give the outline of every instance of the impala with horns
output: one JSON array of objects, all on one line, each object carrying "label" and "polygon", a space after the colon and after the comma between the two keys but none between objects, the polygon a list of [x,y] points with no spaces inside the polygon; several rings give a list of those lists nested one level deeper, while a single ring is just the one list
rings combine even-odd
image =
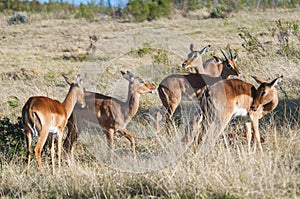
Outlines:
[{"label": "impala with horns", "polygon": [[40,170],[44,169],[43,168],[41,160],[41,152],[50,132],[51,138],[51,155],[53,172],[54,174],[55,168],[54,157],[55,153],[54,148],[54,136],[57,136],[57,146],[58,164],[60,168],[61,162],[61,148],[63,135],[63,131],[71,114],[76,103],[79,102],[83,108],[85,105],[84,90],[83,83],[79,75],[75,83],[71,82],[68,78],[64,76],[65,80],[70,86],[69,91],[63,103],[44,96],[36,96],[30,97],[24,106],[22,110],[22,119],[23,125],[26,135],[27,149],[27,153],[28,173],[29,173],[31,157],[31,148],[32,136],[38,136],[37,143],[34,150],[35,154]]},{"label": "impala with horns", "polygon": [[85,122],[90,122],[96,124],[98,124],[105,129],[106,136],[108,144],[110,151],[111,161],[113,156],[114,150],[114,133],[117,132],[126,137],[130,141],[132,150],[135,157],[135,140],[133,136],[126,128],[127,125],[135,115],[137,113],[139,106],[139,99],[141,94],[149,93],[155,91],[156,87],[151,84],[146,82],[140,78],[128,71],[126,73],[121,71],[123,78],[129,82],[128,89],[128,95],[126,101],[122,101],[118,99],[97,93],[91,92],[86,92],[85,97],[87,106],[85,109],[77,108],[74,109],[72,116],[69,120],[68,125],[68,134],[66,139],[64,143],[64,147],[68,154],[73,161],[73,145],[81,131]]},{"label": "impala with horns", "polygon": [[228,59],[224,52],[222,51],[225,57],[225,61],[222,61],[218,58],[214,56],[215,62],[211,62],[212,66],[215,63],[217,68],[221,68],[221,72],[220,76],[216,77],[212,77],[208,75],[195,73],[184,73],[174,74],[170,75],[163,79],[158,88],[159,96],[161,100],[163,105],[166,109],[166,119],[167,123],[169,123],[175,111],[182,99],[189,100],[194,99],[194,100],[198,98],[203,89],[223,79],[225,79],[232,75],[239,76],[241,74],[236,65],[236,56],[231,56],[232,59]]},{"label": "impala with horns", "polygon": [[204,118],[204,119],[200,124],[199,129],[196,129],[197,133],[196,140],[198,140],[199,133],[205,135],[205,130],[209,129],[209,125],[213,124],[217,128],[212,132],[206,132],[211,134],[209,139],[216,139],[223,131],[231,119],[232,117],[241,116],[248,118],[245,125],[248,147],[249,152],[250,151],[251,141],[251,131],[253,127],[255,141],[258,145],[259,148],[262,152],[259,130],[259,119],[274,110],[278,104],[278,98],[277,91],[275,87],[282,80],[283,76],[280,76],[269,83],[257,77],[253,77],[260,85],[257,90],[253,85],[238,79],[229,79],[218,82],[207,89],[203,94],[204,95],[201,99],[200,105]]},{"label": "impala with horns", "polygon": [[[184,69],[191,68],[195,68],[196,72],[196,73],[208,75],[212,77],[220,77],[223,69],[223,65],[218,63],[221,61],[218,57],[214,57],[207,60],[203,63],[202,55],[204,55],[204,53],[208,51],[211,46],[209,45],[204,48],[200,51],[195,50],[193,44],[191,44],[190,47],[191,52],[188,55],[187,59],[183,62],[182,67]],[[226,62],[229,64],[236,65],[237,58],[236,55],[234,57],[231,50],[229,50],[230,54],[230,58],[229,60],[225,53],[221,50]]]}]

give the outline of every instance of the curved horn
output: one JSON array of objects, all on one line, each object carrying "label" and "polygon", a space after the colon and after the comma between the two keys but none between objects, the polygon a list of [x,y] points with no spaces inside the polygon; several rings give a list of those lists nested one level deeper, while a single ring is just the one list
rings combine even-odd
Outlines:
[{"label": "curved horn", "polygon": [[221,51],[223,55],[227,62],[228,59],[226,55],[221,48]]},{"label": "curved horn", "polygon": [[229,49],[231,59],[233,59],[233,55],[231,49]]}]

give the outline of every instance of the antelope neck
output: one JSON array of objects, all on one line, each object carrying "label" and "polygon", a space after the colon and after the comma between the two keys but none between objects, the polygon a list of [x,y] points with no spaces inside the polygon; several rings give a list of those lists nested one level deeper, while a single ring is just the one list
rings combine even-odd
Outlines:
[{"label": "antelope neck", "polygon": [[63,104],[63,105],[65,108],[67,114],[67,118],[69,118],[77,101],[77,98],[75,96],[75,89],[74,91],[73,87],[71,87],[65,99],[62,104]]}]

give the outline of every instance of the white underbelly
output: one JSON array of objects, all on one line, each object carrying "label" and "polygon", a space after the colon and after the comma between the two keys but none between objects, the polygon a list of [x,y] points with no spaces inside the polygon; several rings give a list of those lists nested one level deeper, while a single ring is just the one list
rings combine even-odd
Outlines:
[{"label": "white underbelly", "polygon": [[246,109],[240,108],[235,108],[233,115],[233,117],[242,116],[242,117],[246,117],[248,115],[248,111]]},{"label": "white underbelly", "polygon": [[55,126],[50,126],[49,131],[49,133],[56,134],[58,135],[59,133],[59,129]]}]

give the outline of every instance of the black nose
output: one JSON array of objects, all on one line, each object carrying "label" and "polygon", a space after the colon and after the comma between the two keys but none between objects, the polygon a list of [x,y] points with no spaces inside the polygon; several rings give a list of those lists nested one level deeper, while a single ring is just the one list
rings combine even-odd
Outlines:
[{"label": "black nose", "polygon": [[254,112],[255,111],[257,110],[257,106],[253,106],[252,104],[251,108]]}]

